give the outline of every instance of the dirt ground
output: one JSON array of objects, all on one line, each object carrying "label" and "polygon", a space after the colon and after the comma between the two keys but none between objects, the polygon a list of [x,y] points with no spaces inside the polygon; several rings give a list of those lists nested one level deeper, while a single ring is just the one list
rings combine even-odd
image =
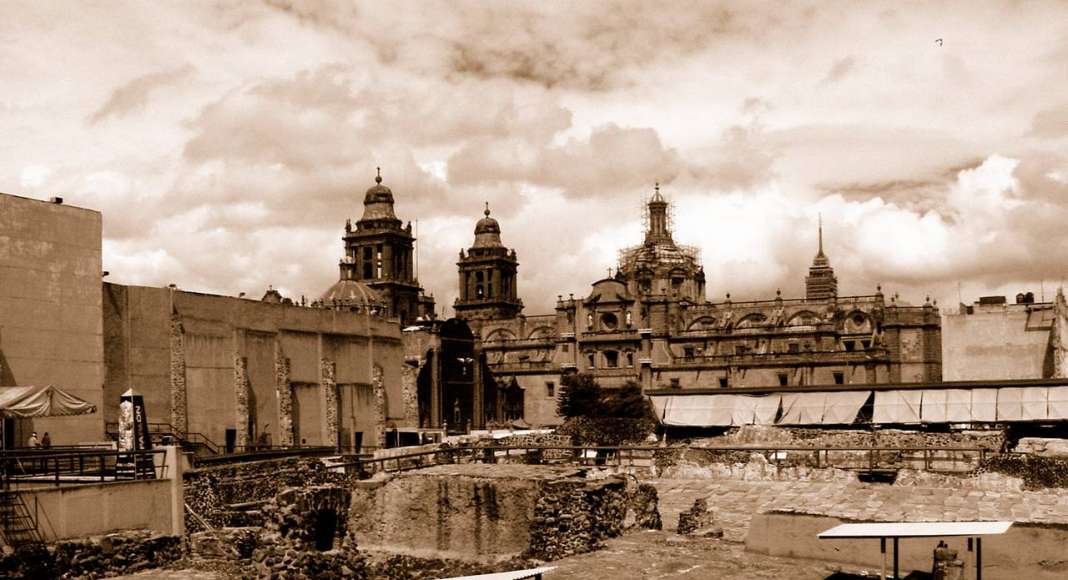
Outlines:
[{"label": "dirt ground", "polygon": [[[742,544],[714,539],[688,538],[664,531],[641,531],[608,541],[604,549],[546,564],[558,567],[555,571],[545,576],[547,580],[615,580],[627,578],[682,580],[787,578],[794,580],[824,580],[840,570],[839,566],[817,561],[774,557],[746,552]],[[181,570],[154,570],[120,578],[130,580],[222,580],[232,577],[224,573],[185,569]],[[862,572],[852,567],[846,572]],[[876,576],[878,571],[867,571]]]}]

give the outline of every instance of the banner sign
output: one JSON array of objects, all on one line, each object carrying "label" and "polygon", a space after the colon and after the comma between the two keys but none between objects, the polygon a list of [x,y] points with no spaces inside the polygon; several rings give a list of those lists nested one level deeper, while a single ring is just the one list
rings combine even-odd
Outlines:
[{"label": "banner sign", "polygon": [[150,450],[152,446],[151,437],[149,431],[143,396],[130,389],[120,396],[120,402],[118,448],[119,452],[133,452]]}]

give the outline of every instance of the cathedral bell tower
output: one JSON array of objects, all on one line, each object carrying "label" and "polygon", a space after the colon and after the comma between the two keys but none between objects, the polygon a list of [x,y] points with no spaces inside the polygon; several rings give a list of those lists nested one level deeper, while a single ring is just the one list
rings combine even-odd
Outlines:
[{"label": "cathedral bell tower", "polygon": [[520,314],[523,308],[522,302],[517,296],[517,274],[518,263],[516,252],[505,247],[501,242],[499,222],[491,217],[487,202],[483,218],[478,221],[475,228],[475,242],[466,253],[461,249],[458,263],[459,275],[459,296],[454,305],[455,316],[468,320],[480,320],[513,318]]},{"label": "cathedral bell tower", "polygon": [[399,318],[402,324],[408,325],[419,316],[433,316],[433,299],[425,297],[415,276],[413,258],[414,239],[410,222],[404,227],[394,212],[394,198],[390,188],[382,184],[380,168],[374,185],[365,192],[363,216],[353,226],[350,221],[346,223],[343,239],[345,244],[345,255],[340,265],[342,279],[359,281],[374,290],[389,311],[389,315]]}]

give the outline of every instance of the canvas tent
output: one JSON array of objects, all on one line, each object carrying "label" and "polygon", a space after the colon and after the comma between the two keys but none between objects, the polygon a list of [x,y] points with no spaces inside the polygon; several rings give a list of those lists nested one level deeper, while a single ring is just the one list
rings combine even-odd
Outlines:
[{"label": "canvas tent", "polygon": [[52,416],[64,416],[90,414],[96,411],[95,406],[52,385],[45,386],[26,386],[0,387],[0,416],[24,418]]}]

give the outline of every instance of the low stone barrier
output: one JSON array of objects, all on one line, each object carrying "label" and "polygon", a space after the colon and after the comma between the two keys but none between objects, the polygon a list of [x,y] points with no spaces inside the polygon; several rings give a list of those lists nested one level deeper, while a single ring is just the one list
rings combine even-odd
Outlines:
[{"label": "low stone barrier", "polygon": [[13,579],[76,578],[92,579],[131,573],[146,569],[163,566],[182,557],[181,539],[177,536],[163,535],[147,531],[134,530],[77,540],[67,540],[49,544],[34,544],[22,546],[13,553],[0,556],[0,577]]}]

